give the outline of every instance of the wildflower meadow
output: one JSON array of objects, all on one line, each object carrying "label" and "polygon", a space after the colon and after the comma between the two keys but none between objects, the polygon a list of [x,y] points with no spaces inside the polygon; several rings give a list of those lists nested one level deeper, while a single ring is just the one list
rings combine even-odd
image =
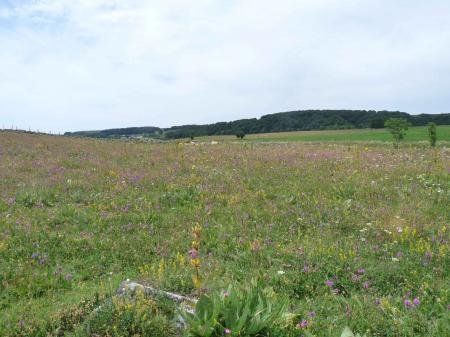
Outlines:
[{"label": "wildflower meadow", "polygon": [[[450,187],[450,148],[443,143],[433,148],[425,144],[404,143],[395,149],[391,143],[310,143],[302,142],[268,143],[247,141],[146,143],[137,141],[101,140],[1,132],[0,137],[0,336],[354,336],[448,336],[450,329],[449,263]],[[127,279],[136,280],[153,287],[198,299],[195,315],[179,309],[170,301],[138,295],[132,301],[114,295],[120,283]],[[175,323],[178,314],[183,316],[188,328],[182,329]]]}]

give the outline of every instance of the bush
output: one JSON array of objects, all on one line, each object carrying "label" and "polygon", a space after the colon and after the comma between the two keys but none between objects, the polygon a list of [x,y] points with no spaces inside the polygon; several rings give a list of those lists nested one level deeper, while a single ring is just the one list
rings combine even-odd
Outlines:
[{"label": "bush", "polygon": [[236,135],[237,138],[242,140],[243,138],[244,140],[245,134],[244,132],[243,132],[237,132]]}]

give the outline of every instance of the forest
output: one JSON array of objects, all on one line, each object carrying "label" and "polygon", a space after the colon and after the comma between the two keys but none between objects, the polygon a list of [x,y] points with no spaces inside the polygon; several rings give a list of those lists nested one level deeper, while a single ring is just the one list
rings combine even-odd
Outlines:
[{"label": "forest", "polygon": [[413,115],[405,112],[395,111],[353,110],[299,110],[265,115],[260,118],[243,119],[227,122],[219,122],[211,124],[173,126],[169,128],[147,127],[137,127],[110,129],[97,131],[88,131],[66,132],[66,136],[81,136],[99,138],[114,138],[134,136],[138,135],[161,139],[173,139],[217,135],[234,135],[240,133],[251,134],[275,132],[318,130],[356,129],[371,128],[383,128],[386,120],[390,118],[404,118],[413,126],[424,126],[431,122],[440,125],[450,125],[450,113]]}]

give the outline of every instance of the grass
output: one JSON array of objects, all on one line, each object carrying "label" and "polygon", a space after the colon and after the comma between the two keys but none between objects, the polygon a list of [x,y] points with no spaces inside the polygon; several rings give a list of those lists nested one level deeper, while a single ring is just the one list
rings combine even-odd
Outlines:
[{"label": "grass", "polygon": [[[343,142],[392,142],[392,136],[386,129],[352,129],[350,130],[334,130],[312,131],[278,132],[280,133],[250,134],[246,135],[245,140],[257,142]],[[427,127],[410,127],[403,142],[428,142],[428,131]],[[450,125],[437,126],[438,138],[438,142],[450,142]],[[231,140],[236,140],[236,136],[212,136],[208,137],[199,137],[199,139]]]},{"label": "grass", "polygon": [[[261,144],[254,142],[191,145],[174,143],[152,144],[7,133],[0,133],[0,336],[87,335],[87,331],[119,336],[138,327],[129,304],[120,304],[100,322],[89,316],[93,306],[84,304],[106,300],[124,278],[139,279],[166,290],[193,296],[225,288],[231,283],[248,284],[253,278],[289,298],[294,319],[291,326],[286,328],[285,336],[338,336],[345,326],[369,336],[444,336],[449,330],[449,274],[448,261],[450,208],[450,151],[445,145],[434,149],[412,145],[397,150],[383,143],[368,147],[364,144],[316,143]],[[201,289],[196,289],[193,282],[196,271],[189,262],[193,228],[200,225],[202,235],[199,249]],[[148,302],[142,310],[150,310],[162,325],[167,324]],[[294,327],[303,319],[309,322],[303,331]],[[404,301],[419,298],[420,304],[408,307]],[[323,137],[323,133],[307,133]]]}]

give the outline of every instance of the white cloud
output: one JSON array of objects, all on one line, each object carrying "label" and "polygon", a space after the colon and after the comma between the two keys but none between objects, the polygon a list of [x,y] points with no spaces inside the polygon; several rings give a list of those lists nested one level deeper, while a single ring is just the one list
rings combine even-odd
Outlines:
[{"label": "white cloud", "polygon": [[175,124],[208,122],[258,116],[266,113],[305,108],[341,108],[398,109],[411,112],[445,112],[450,102],[447,93],[450,87],[450,2],[443,0],[420,1],[350,0],[213,1],[65,0],[43,0],[39,1],[21,1],[18,5],[0,6],[0,117],[5,123],[42,129],[65,130],[104,128],[116,126],[147,125],[167,126]]}]

